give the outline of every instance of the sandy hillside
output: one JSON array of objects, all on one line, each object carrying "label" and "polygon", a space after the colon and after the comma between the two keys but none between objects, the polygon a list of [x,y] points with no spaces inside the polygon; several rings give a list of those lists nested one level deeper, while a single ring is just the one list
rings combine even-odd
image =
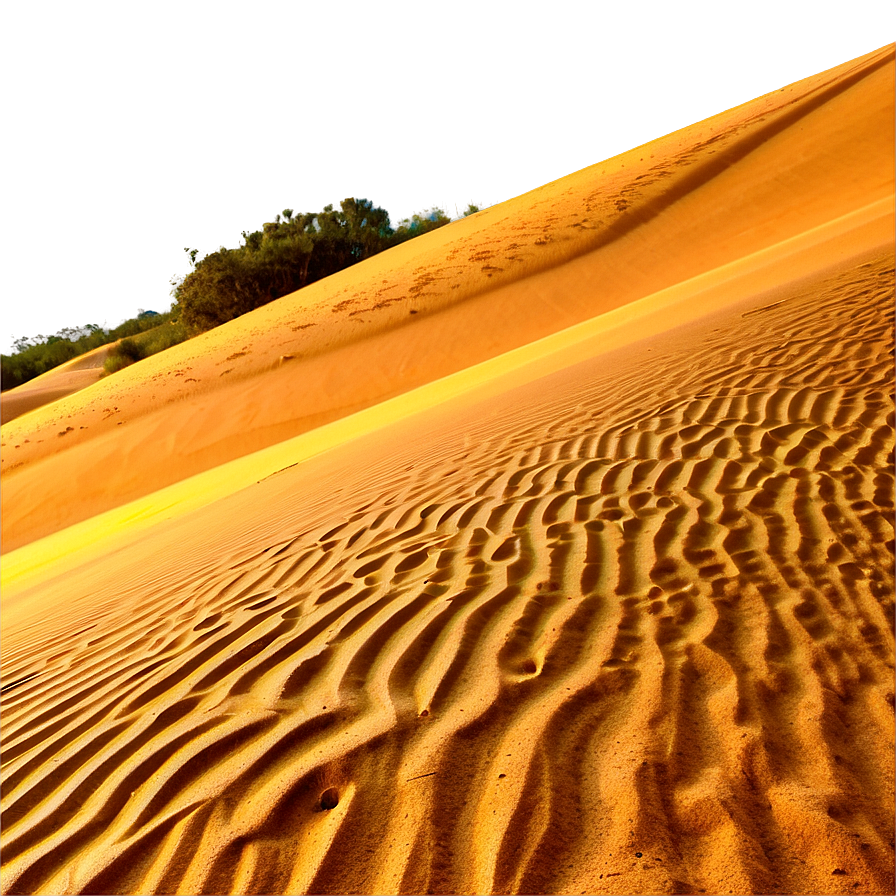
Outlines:
[{"label": "sandy hillside", "polygon": [[[413,242],[4,425],[3,697],[2,891],[6,893],[552,892],[579,893],[886,893],[894,891],[894,337],[893,52],[889,47]],[[650,165],[670,173],[644,186]]]},{"label": "sandy hillside", "polygon": [[380,255],[10,423],[2,436],[2,550],[7,551],[179,480],[272,444],[775,245],[893,194],[893,48],[887,47],[572,175]]},{"label": "sandy hillside", "polygon": [[0,393],[0,422],[6,423],[27,412],[51,403],[88,387],[101,379],[103,372],[103,364],[112,346],[105,345],[72,359],[20,386]]}]

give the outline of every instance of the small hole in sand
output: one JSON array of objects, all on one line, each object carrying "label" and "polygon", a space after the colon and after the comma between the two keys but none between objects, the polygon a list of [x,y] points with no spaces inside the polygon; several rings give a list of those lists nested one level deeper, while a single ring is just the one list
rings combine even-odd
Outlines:
[{"label": "small hole in sand", "polygon": [[334,808],[338,805],[339,799],[338,791],[334,788],[331,787],[324,791],[320,798],[320,810],[329,810]]}]

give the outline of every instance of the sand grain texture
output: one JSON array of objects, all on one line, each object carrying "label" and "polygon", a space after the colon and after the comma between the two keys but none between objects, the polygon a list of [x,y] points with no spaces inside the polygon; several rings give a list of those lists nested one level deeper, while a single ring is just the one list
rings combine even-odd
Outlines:
[{"label": "sand grain texture", "polygon": [[274,444],[778,244],[893,195],[893,51],[887,47],[564,178],[373,258],[7,424],[2,442],[2,548],[5,552],[192,475]]},{"label": "sand grain texture", "polygon": [[[435,365],[409,375],[379,417],[318,452],[302,449],[316,433],[291,433],[296,460],[249,480],[232,459],[232,489],[138,530],[122,522],[112,536],[53,564],[62,532],[4,556],[2,886],[4,893],[554,892],[625,893],[885,893],[893,891],[894,510],[893,237],[892,132],[876,151],[888,164],[854,173],[833,148],[825,170],[842,178],[801,181],[793,143],[837,134],[873,106],[892,118],[892,48],[816,77],[813,112],[778,123],[773,135],[741,158],[767,153],[755,175],[743,167],[744,206],[763,204],[758,171],[782,169],[782,188],[817,197],[731,243],[708,261],[706,241],[681,260],[675,230],[684,218],[724,214],[704,179],[630,232],[633,241],[671,242],[655,273],[610,265],[616,281],[597,279],[594,249],[457,304],[455,310],[525,298],[525,291],[576,307],[560,328],[521,322],[530,338],[480,353],[446,379],[433,382]],[[285,396],[287,363],[245,377]],[[155,387],[134,366],[127,381],[137,407]],[[68,468],[53,453],[26,462],[49,478]],[[65,400],[66,414],[93,414],[89,389]],[[848,100],[881,72],[877,95]],[[416,324],[383,326],[381,338],[413,332]],[[719,173],[737,187],[739,159]],[[103,511],[132,496],[125,485]],[[128,447],[127,423],[114,444]]]}]

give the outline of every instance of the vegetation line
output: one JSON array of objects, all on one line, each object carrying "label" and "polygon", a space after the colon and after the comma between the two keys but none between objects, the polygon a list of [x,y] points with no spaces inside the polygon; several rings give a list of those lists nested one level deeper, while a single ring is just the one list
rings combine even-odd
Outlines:
[{"label": "vegetation line", "polygon": [[[3,390],[14,388],[86,352],[114,343],[103,364],[106,375],[208,330],[398,244],[448,224],[452,220],[438,207],[401,221],[397,229],[391,227],[388,212],[365,199],[346,198],[337,211],[329,204],[321,212],[297,214],[287,208],[260,231],[243,232],[241,246],[230,250],[223,247],[197,261],[198,250],[186,248],[193,268],[186,277],[171,281],[174,303],[165,314],[140,310],[137,316],[108,331],[94,324],[65,328],[54,335],[17,338],[13,355],[0,355],[0,374]],[[464,217],[480,210],[471,203]]]}]

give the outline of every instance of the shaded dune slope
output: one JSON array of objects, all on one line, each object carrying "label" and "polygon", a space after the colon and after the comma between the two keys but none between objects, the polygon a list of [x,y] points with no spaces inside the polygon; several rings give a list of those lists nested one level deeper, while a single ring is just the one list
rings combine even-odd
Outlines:
[{"label": "shaded dune slope", "polygon": [[9,550],[179,480],[273,444],[744,257],[893,194],[893,47],[888,46],[497,206],[369,260],[6,425],[3,436],[2,550]]},{"label": "shaded dune slope", "polygon": [[877,250],[645,341],[580,362],[541,379],[447,409],[436,408],[290,468],[33,592],[46,607],[66,605],[64,614],[25,610],[4,640],[3,891],[8,893],[187,892],[893,892],[893,255]]}]

